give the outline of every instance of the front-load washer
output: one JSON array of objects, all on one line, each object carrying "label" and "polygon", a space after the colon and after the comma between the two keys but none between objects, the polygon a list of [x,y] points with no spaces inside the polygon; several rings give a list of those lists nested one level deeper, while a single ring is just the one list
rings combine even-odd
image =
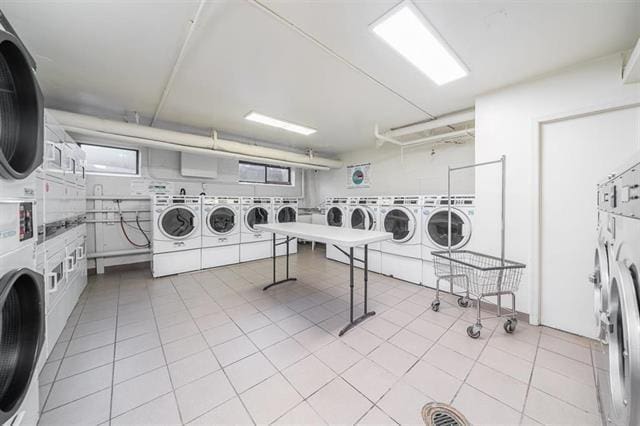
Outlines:
[{"label": "front-load washer", "polygon": [[[294,197],[272,197],[273,218],[276,223],[282,223],[297,222],[298,214],[298,199]],[[297,238],[290,238],[289,243],[289,253],[292,254],[297,253],[298,249],[298,242]],[[276,256],[286,255],[287,250],[285,244],[279,244],[276,248]],[[276,235],[276,239],[277,243],[285,241],[286,237],[282,235]]]},{"label": "front-load washer", "polygon": [[[448,223],[449,213],[447,195],[425,195],[423,199],[422,215],[423,231],[421,240],[423,265],[423,271],[422,284],[434,288],[437,280],[434,270],[432,251],[448,249]],[[475,196],[467,194],[451,195],[451,248],[455,250],[466,249],[473,249],[472,235],[473,231],[473,222],[475,218]]]},{"label": "front-load washer", "polygon": [[[375,231],[379,231],[380,216],[379,205],[379,197],[351,197],[348,199],[347,220],[347,224],[349,228]],[[373,272],[381,273],[381,262],[380,243],[373,243],[368,246],[368,269]],[[364,248],[360,247],[354,247],[354,254],[358,259],[364,259]],[[363,264],[356,261],[355,266],[362,268]]]},{"label": "front-load washer", "polygon": [[157,194],[153,197],[152,206],[153,211],[152,244],[152,276],[157,277],[198,270],[201,268],[201,232],[200,228],[201,208],[200,197],[196,196]]},{"label": "front-load washer", "polygon": [[594,272],[589,276],[589,280],[593,286],[594,292],[594,317],[598,335],[598,339],[605,344],[608,343],[608,325],[607,321],[609,293],[613,246],[614,240],[613,236],[614,232],[613,227],[615,222],[609,213],[599,208],[597,214],[598,214],[597,235],[594,253]]},{"label": "front-load washer", "polygon": [[390,241],[382,241],[381,246],[381,273],[417,284],[421,283],[422,275],[421,241],[422,225],[421,216],[422,200],[421,196],[381,196],[380,218],[382,231],[392,233],[394,238]]},{"label": "front-load washer", "polygon": [[242,197],[241,202],[242,220],[241,224],[240,247],[240,261],[243,262],[271,257],[272,253],[272,233],[261,231],[256,229],[255,225],[272,223],[272,203],[271,198],[265,197]]},{"label": "front-load washer", "polygon": [[596,376],[604,423],[623,426],[640,424],[640,153],[631,164],[620,168],[620,170],[598,186],[598,209],[602,215],[608,215],[604,220],[612,238],[609,262],[609,281],[604,318],[608,335],[608,345],[603,345],[608,353],[608,368],[598,369]]},{"label": "front-load washer", "polygon": [[[326,210],[325,215],[325,224],[329,226],[340,227],[348,227],[348,199],[345,197],[328,197],[325,202],[325,206]],[[349,261],[348,257],[343,254],[340,250],[332,245],[327,244],[326,249],[326,258],[339,261],[343,263],[348,263]],[[347,250],[344,247],[343,250]]]},{"label": "front-load washer", "polygon": [[240,236],[241,206],[239,197],[213,196],[202,196],[202,248],[201,261],[203,269],[239,263],[240,259]]}]

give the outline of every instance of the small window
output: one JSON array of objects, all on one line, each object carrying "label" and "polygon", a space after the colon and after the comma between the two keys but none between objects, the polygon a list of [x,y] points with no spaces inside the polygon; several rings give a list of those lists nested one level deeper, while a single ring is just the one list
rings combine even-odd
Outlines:
[{"label": "small window", "polygon": [[286,185],[291,185],[291,169],[287,167],[276,166],[264,164],[239,161],[239,181],[247,183],[269,184]]},{"label": "small window", "polygon": [[91,174],[98,174],[121,175],[135,176],[139,175],[139,150],[133,149],[85,144],[80,145],[86,155],[86,173]]}]

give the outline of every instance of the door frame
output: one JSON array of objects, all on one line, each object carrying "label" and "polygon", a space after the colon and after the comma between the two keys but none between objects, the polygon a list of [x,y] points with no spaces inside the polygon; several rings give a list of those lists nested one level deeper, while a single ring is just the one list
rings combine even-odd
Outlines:
[{"label": "door frame", "polygon": [[587,117],[604,113],[633,108],[640,107],[640,96],[626,96],[573,110],[558,113],[533,119],[532,164],[532,241],[529,263],[531,267],[531,285],[529,291],[530,301],[529,312],[529,323],[536,325],[541,325],[541,289],[542,285],[541,278],[542,273],[541,254],[542,229],[540,221],[542,216],[541,168],[542,130],[544,125],[581,118]]}]

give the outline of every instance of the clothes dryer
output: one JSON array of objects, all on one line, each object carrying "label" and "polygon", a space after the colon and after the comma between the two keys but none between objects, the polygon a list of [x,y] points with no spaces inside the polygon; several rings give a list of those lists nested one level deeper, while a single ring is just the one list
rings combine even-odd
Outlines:
[{"label": "clothes dryer", "polygon": [[[329,226],[340,227],[348,227],[348,199],[345,197],[328,197],[325,202],[325,224]],[[335,247],[332,245],[326,245],[326,258],[339,261],[343,263],[348,263],[348,257],[346,256]]]},{"label": "clothes dryer", "polygon": [[241,206],[239,197],[228,197],[202,196],[202,217],[203,221],[202,232],[202,268],[210,268],[239,263],[240,259],[240,236]]},{"label": "clothes dryer", "polygon": [[381,199],[380,216],[382,232],[390,232],[394,235],[392,241],[385,241],[381,243],[381,273],[414,283],[420,283],[422,279],[422,269],[421,246],[422,223],[421,219],[422,198],[418,196],[383,196]]},{"label": "clothes dryer", "polygon": [[240,240],[240,261],[243,262],[271,257],[272,253],[272,234],[267,232],[256,230],[255,225],[271,223],[273,215],[271,198],[265,197],[241,197],[241,204],[242,218]]},{"label": "clothes dryer", "polygon": [[194,196],[158,194],[153,197],[152,205],[153,213],[152,275],[156,277],[198,270],[201,268],[201,206],[200,197]]},{"label": "clothes dryer", "polygon": [[[348,200],[348,208],[347,212],[348,220],[348,226],[353,229],[359,229],[375,231],[379,231],[380,215],[379,207],[378,203],[379,197],[350,197]],[[381,273],[381,262],[380,243],[374,243],[368,246],[368,267],[371,272]],[[358,247],[354,247],[354,254],[358,259],[363,259],[364,253],[364,248]],[[355,266],[362,268],[363,264],[356,261]]]},{"label": "clothes dryer", "polygon": [[[273,207],[273,217],[276,223],[281,223],[296,222],[298,218],[298,199],[294,197],[275,197],[272,199]],[[297,238],[290,238],[289,243],[289,253],[292,254],[297,253],[298,249],[298,242]],[[285,244],[276,246],[276,256],[286,255],[286,248]],[[286,237],[277,234],[276,239],[278,243],[285,241]]]}]

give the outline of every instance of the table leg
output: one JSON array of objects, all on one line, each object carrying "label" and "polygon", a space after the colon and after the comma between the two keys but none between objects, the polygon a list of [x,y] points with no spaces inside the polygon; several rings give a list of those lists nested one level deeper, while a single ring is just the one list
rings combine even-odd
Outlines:
[{"label": "table leg", "polygon": [[350,248],[349,254],[350,266],[350,323],[343,328],[339,333],[339,336],[341,336],[367,318],[376,314],[374,311],[367,311],[367,294],[368,272],[368,246],[365,244],[364,253],[364,314],[354,320],[353,313],[354,303],[353,299],[354,293],[354,249]]},{"label": "table leg", "polygon": [[277,234],[273,233],[272,244],[272,254],[273,276],[272,283],[264,287],[263,290],[264,291],[271,287],[287,282],[292,281],[298,280],[289,276],[289,243],[290,237],[287,235],[285,244],[287,245],[286,252],[286,278],[282,280],[276,281],[276,248],[278,244],[276,244],[276,235]]}]

